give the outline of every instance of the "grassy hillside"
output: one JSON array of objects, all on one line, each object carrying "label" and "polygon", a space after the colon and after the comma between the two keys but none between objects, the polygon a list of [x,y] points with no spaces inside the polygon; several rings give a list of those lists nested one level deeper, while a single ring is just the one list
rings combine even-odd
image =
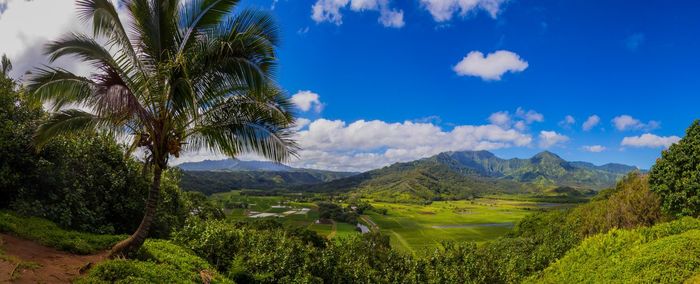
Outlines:
[{"label": "grassy hillside", "polygon": [[625,283],[677,283],[682,282],[700,272],[700,220],[689,217],[675,221],[633,230],[615,230],[588,238],[577,247],[568,252],[565,256],[538,275],[532,278],[527,282],[534,283],[608,283],[612,282]]}]

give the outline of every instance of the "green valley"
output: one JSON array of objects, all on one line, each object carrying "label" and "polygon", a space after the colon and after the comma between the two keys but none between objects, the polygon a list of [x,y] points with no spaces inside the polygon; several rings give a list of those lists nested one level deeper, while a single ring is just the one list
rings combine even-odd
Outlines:
[{"label": "green valley", "polygon": [[700,142],[699,95],[700,1],[672,1],[366,0],[0,0],[0,283],[155,284],[361,284],[700,283]]}]

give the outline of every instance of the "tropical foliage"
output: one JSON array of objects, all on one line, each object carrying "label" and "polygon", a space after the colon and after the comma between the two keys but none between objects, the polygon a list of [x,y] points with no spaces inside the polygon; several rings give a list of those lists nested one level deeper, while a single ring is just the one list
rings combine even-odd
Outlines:
[{"label": "tropical foliage", "polygon": [[650,181],[652,190],[663,197],[663,207],[665,211],[676,216],[700,216],[700,121],[696,120],[686,131],[685,137],[668,149],[663,152],[661,157],[652,168],[650,174]]},{"label": "tropical foliage", "polygon": [[[137,251],[146,238],[158,206],[162,174],[171,156],[179,156],[182,151],[204,148],[232,156],[247,152],[256,152],[275,161],[284,161],[294,153],[295,145],[290,137],[294,120],[290,111],[291,103],[274,84],[272,76],[275,65],[275,48],[278,42],[277,27],[267,13],[248,10],[231,13],[239,1],[211,0],[182,2],[178,0],[162,1],[132,0],[119,3],[125,7],[130,24],[123,23],[113,3],[107,0],[82,0],[78,2],[80,19],[92,22],[92,35],[70,34],[48,45],[46,51],[52,61],[68,56],[73,56],[92,66],[94,71],[90,77],[82,77],[62,69],[49,67],[35,71],[28,85],[34,97],[52,104],[52,115],[40,126],[33,139],[41,147],[55,136],[68,133],[99,130],[131,139],[130,149],[143,151],[146,164],[152,171],[152,182],[143,220],[132,236],[114,247],[111,255],[122,255]],[[84,107],[72,109],[76,105]]]}]

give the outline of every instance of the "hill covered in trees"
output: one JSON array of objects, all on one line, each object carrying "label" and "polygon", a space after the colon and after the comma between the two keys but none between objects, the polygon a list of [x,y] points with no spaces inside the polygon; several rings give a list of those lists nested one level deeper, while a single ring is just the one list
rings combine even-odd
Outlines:
[{"label": "hill covered in trees", "polygon": [[343,172],[337,172],[306,169],[293,169],[286,171],[241,170],[236,171],[228,170],[206,171],[184,171],[181,178],[180,185],[184,190],[201,192],[207,194],[230,191],[236,189],[263,189],[267,190],[278,189],[287,189],[291,187],[318,184],[354,175],[357,173]]},{"label": "hill covered in trees", "polygon": [[542,152],[529,159],[502,159],[487,151],[463,151],[459,152],[447,152],[416,161],[394,164],[390,166],[349,177],[307,187],[308,190],[323,192],[335,191],[348,192],[352,191],[362,195],[381,200],[396,201],[407,201],[469,198],[476,195],[491,194],[551,194],[566,193],[576,195],[591,193],[591,190],[599,190],[613,186],[621,178],[629,172],[637,170],[636,167],[617,164],[609,164],[598,166],[583,162],[569,162],[550,152]]}]

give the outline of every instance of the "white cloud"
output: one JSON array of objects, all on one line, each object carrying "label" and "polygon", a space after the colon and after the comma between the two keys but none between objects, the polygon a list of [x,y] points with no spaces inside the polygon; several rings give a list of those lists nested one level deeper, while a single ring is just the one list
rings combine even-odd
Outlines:
[{"label": "white cloud", "polygon": [[582,147],[583,150],[588,152],[597,153],[605,151],[607,148],[601,145],[587,145]]},{"label": "white cloud", "polygon": [[576,123],[576,121],[574,117],[570,115],[567,115],[563,120],[559,122],[559,126],[566,129],[570,129],[572,125]]},{"label": "white cloud", "polygon": [[583,122],[582,129],[585,131],[589,131],[594,127],[600,123],[600,117],[596,115],[590,115],[584,123]]},{"label": "white cloud", "polygon": [[506,129],[513,128],[521,131],[525,131],[529,125],[535,122],[544,122],[544,116],[534,110],[527,110],[527,111],[520,107],[519,106],[516,110],[514,115],[512,115],[507,111],[502,111],[493,113],[489,116],[488,120],[491,124],[499,126]]},{"label": "white cloud", "polygon": [[681,138],[677,136],[666,136],[666,137],[654,135],[654,134],[647,133],[639,136],[624,137],[621,143],[622,146],[639,147],[654,148],[658,148],[662,147],[667,148],[672,144],[678,142]]},{"label": "white cloud", "polygon": [[526,111],[520,107],[516,109],[516,115],[521,118],[524,119],[527,124],[530,124],[534,122],[543,122],[544,120],[544,116],[540,113],[537,112],[533,110],[530,110]]},{"label": "white cloud", "polygon": [[523,71],[528,67],[528,63],[520,58],[518,55],[510,51],[500,50],[484,56],[484,54],[478,51],[472,51],[452,68],[459,76],[474,76],[479,77],[484,80],[500,80],[503,75],[508,72],[514,73]]},{"label": "white cloud", "polygon": [[557,144],[562,143],[569,141],[569,137],[566,136],[558,133],[554,131],[541,131],[539,135],[539,146],[542,148],[549,148]]},{"label": "white cloud", "polygon": [[381,14],[377,21],[386,27],[400,28],[404,26],[403,14],[403,10],[398,9],[393,9],[389,7],[389,0],[317,0],[312,7],[312,12],[311,17],[316,23],[329,22],[338,25],[342,25],[342,10],[348,8],[353,11],[357,12],[364,11],[377,11]]},{"label": "white cloud", "polygon": [[[447,131],[432,123],[418,123],[409,121],[393,123],[376,120],[360,120],[349,123],[339,120],[318,119],[303,127],[308,121],[299,119],[298,124],[302,130],[298,132],[296,139],[302,149],[299,153],[300,159],[290,162],[291,166],[298,167],[345,171],[364,171],[381,167],[397,162],[410,161],[434,155],[446,151],[475,150],[490,150],[504,148],[529,146],[532,141],[531,135],[512,129],[506,129],[492,124],[482,125],[459,125]],[[223,155],[216,155],[202,151],[194,153],[185,153],[181,158],[174,160],[172,164],[208,159],[223,159]]]},{"label": "white cloud", "polygon": [[[34,68],[48,63],[47,58],[43,54],[43,48],[47,42],[58,39],[66,33],[75,31],[88,32],[87,27],[76,18],[76,6],[74,0],[36,0],[32,1],[18,0],[0,0],[5,10],[0,12],[0,54],[4,53],[12,60],[14,67],[10,74],[13,78],[18,78]],[[69,69],[81,75],[88,75],[90,71],[88,64],[79,64],[77,60],[66,58],[51,65]]]},{"label": "white cloud", "polygon": [[380,12],[380,17],[378,21],[386,27],[390,27],[399,28],[403,27],[405,24],[403,17],[404,14],[402,10],[396,10],[382,9]]},{"label": "white cloud", "polygon": [[653,120],[646,123],[644,123],[637,119],[629,115],[623,115],[613,118],[612,122],[616,129],[620,131],[631,130],[652,130],[658,128],[661,124],[658,122]]},{"label": "white cloud", "polygon": [[293,127],[294,131],[298,131],[309,125],[311,122],[311,120],[306,118],[297,118]]},{"label": "white cloud", "polygon": [[501,7],[505,0],[420,0],[421,4],[430,12],[436,22],[442,22],[451,20],[454,15],[458,14],[463,17],[469,14],[469,13],[481,10],[488,12],[492,18],[496,18],[501,11]]},{"label": "white cloud", "polygon": [[345,7],[350,1],[348,0],[318,0],[312,7],[312,13],[311,18],[318,23],[323,22],[329,22],[338,25],[342,24],[342,14],[340,13],[340,9]]},{"label": "white cloud", "polygon": [[502,111],[491,114],[488,120],[493,124],[496,125],[506,128],[510,127],[511,123],[511,118],[510,114],[506,111]]},{"label": "white cloud", "polygon": [[320,100],[320,96],[317,94],[308,90],[302,90],[304,91],[299,91],[291,97],[291,101],[300,109],[305,112],[306,112],[312,109],[317,113],[319,113],[323,110],[324,104]]},{"label": "white cloud", "polygon": [[[318,23],[327,22],[339,25],[343,24],[343,10],[348,10],[356,12],[369,11],[380,12],[379,22],[386,27],[400,28],[405,25],[404,18],[404,12],[400,9],[394,9],[390,7],[392,0],[316,0],[311,9],[311,18]],[[485,11],[494,19],[498,16],[506,0],[421,0],[420,5],[428,11],[436,22],[443,22],[451,20],[455,14],[464,17],[471,13],[479,11]]]},{"label": "white cloud", "polygon": [[369,121],[361,120],[349,123],[339,120],[318,119],[312,122],[306,130],[299,132],[298,141],[302,149],[300,153],[301,159],[293,164],[297,166],[315,168],[351,170],[365,170],[380,167],[396,162],[409,161],[447,151],[470,150],[488,150],[518,146],[528,146],[533,138],[528,134],[512,129],[506,129],[496,125],[462,125],[454,127],[451,131],[446,131],[431,123],[417,123],[409,121],[401,123],[392,123],[376,120]]}]

